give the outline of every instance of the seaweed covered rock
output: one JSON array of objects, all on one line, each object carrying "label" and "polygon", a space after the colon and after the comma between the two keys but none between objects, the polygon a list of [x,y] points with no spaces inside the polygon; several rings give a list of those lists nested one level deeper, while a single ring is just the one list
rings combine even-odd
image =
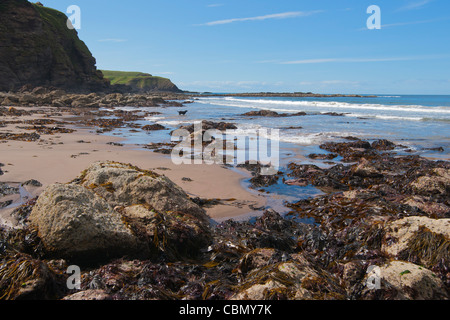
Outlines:
[{"label": "seaweed covered rock", "polygon": [[154,131],[163,130],[167,129],[163,126],[159,124],[154,124],[150,125],[147,125],[142,127],[142,130],[149,131]]},{"label": "seaweed covered rock", "polygon": [[251,270],[247,275],[244,282],[238,288],[238,292],[231,298],[234,300],[288,300],[323,299],[344,299],[345,296],[336,279],[330,274],[322,270],[318,270],[300,255],[296,254],[290,260],[286,261],[267,265]]},{"label": "seaweed covered rock", "polygon": [[244,114],[241,116],[247,116],[252,117],[256,116],[265,117],[284,117],[301,116],[305,116],[306,114],[305,112],[291,113],[281,113],[281,114],[274,111],[268,110],[261,110],[257,111],[251,111]]},{"label": "seaweed covered rock", "polygon": [[211,240],[209,220],[203,209],[191,201],[182,190],[166,177],[125,164],[113,162],[99,162],[92,165],[70,184],[57,184],[47,187],[39,197],[28,219],[33,226],[37,228],[47,253],[51,256],[64,258],[90,264],[124,256],[148,258],[163,254],[166,259],[172,260],[197,256],[201,248],[207,245]]},{"label": "seaweed covered rock", "polygon": [[87,290],[78,292],[70,295],[63,298],[63,300],[78,301],[98,301],[111,300],[111,298],[104,290],[98,289],[89,289]]},{"label": "seaweed covered rock", "polygon": [[385,240],[382,248],[385,253],[393,257],[409,261],[420,264],[439,272],[440,270],[444,275],[449,271],[450,259],[450,219],[432,219],[425,217],[408,217],[390,223],[384,228],[386,229]]},{"label": "seaweed covered rock", "polygon": [[66,290],[64,278],[52,270],[47,263],[38,259],[35,259],[28,255],[17,253],[18,254],[5,256],[0,263],[0,300],[26,300],[49,299],[57,299],[63,296]]},{"label": "seaweed covered rock", "polygon": [[91,190],[102,197],[114,207],[119,206],[126,207],[141,204],[146,206],[159,212],[181,212],[195,216],[202,224],[208,224],[209,220],[203,209],[189,199],[188,195],[178,186],[166,177],[151,171],[141,169],[131,165],[115,162],[97,162],[88,167],[74,183],[79,184]]},{"label": "seaweed covered rock", "polygon": [[[202,135],[205,131],[210,130],[218,130],[220,131],[233,130],[237,129],[236,125],[232,123],[222,122],[216,122],[205,120],[201,121]],[[186,130],[191,133],[191,134],[196,132],[195,131],[197,128],[196,124],[193,124],[189,125],[182,126],[178,129],[182,129]]]},{"label": "seaweed covered rock", "polygon": [[447,197],[447,200],[450,196],[450,169],[442,168],[436,168],[428,175],[421,176],[411,183],[411,187],[416,193],[427,196],[428,195],[438,195]]},{"label": "seaweed covered rock", "polygon": [[241,163],[236,166],[240,168],[244,168],[250,172],[252,176],[251,180],[250,178],[251,187],[255,189],[264,187],[268,187],[272,185],[277,184],[279,180],[283,173],[280,171],[275,170],[275,168],[269,164],[263,164],[259,161],[254,163],[248,160],[244,163]]},{"label": "seaweed covered rock", "polygon": [[[290,171],[289,176],[304,184],[308,183],[320,188],[327,192],[332,191],[346,191],[352,189],[370,189],[384,196],[390,195],[395,196],[402,195],[426,197],[425,201],[433,203],[440,203],[447,207],[450,196],[450,164],[445,161],[434,161],[416,156],[397,156],[392,153],[381,151],[366,141],[358,140],[350,142],[341,143],[331,142],[323,144],[321,148],[338,154],[343,157],[343,162],[356,162],[355,164],[349,165],[338,164],[329,168],[320,168],[314,165],[290,163],[288,167]],[[381,145],[391,145],[387,142],[380,142]]]},{"label": "seaweed covered rock", "polygon": [[361,291],[360,299],[371,300],[445,300],[449,299],[448,293],[442,281],[431,271],[418,265],[412,263],[401,261],[391,261],[368,273],[364,281],[367,282],[371,276],[377,281],[378,288],[371,288],[367,286]]}]

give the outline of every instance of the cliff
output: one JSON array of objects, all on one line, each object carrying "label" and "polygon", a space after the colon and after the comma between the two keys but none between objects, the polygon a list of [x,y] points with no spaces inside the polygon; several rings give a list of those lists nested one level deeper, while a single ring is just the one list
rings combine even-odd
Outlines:
[{"label": "cliff", "polygon": [[51,86],[73,91],[94,90],[103,90],[109,86],[108,81],[103,79],[103,75],[96,67],[96,61],[83,41],[78,38],[77,31],[68,29],[66,25],[67,17],[64,13],[43,6],[39,4],[33,4],[25,0],[2,0],[0,4],[0,91],[17,90],[25,85],[38,86]]}]

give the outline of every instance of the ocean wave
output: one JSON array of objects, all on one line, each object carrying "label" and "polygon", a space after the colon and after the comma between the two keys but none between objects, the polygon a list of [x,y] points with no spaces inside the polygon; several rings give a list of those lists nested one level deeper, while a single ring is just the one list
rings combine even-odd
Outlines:
[{"label": "ocean wave", "polygon": [[273,131],[273,129],[256,124],[247,123],[238,125],[238,129],[233,131],[237,136],[256,137],[255,132],[260,137],[272,140],[277,140],[280,142],[291,143],[306,146],[314,145],[348,136],[361,136],[361,133],[349,131],[347,132],[338,132],[334,131],[317,133],[311,132],[300,133],[296,130],[285,130]]},{"label": "ocean wave", "polygon": [[[342,111],[349,110],[368,110],[383,111],[406,112],[450,114],[450,107],[441,106],[439,107],[427,107],[419,105],[395,105],[369,104],[355,104],[344,102],[311,101],[277,100],[255,99],[242,99],[230,97],[223,98],[201,98],[196,102],[244,108],[266,109],[276,111],[290,112],[307,111],[303,108],[311,108],[311,110],[315,110],[318,108],[325,108],[338,109]],[[286,106],[295,107],[302,107],[302,109],[295,108],[285,109]]]}]

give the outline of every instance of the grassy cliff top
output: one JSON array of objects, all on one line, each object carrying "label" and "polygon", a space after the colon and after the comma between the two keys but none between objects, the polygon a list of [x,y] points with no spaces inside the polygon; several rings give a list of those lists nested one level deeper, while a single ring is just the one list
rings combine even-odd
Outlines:
[{"label": "grassy cliff top", "polygon": [[134,87],[145,90],[173,91],[179,91],[179,89],[172,83],[170,79],[165,78],[151,75],[151,74],[139,72],[116,71],[106,70],[101,70],[105,78],[109,79],[112,85],[126,85]]}]

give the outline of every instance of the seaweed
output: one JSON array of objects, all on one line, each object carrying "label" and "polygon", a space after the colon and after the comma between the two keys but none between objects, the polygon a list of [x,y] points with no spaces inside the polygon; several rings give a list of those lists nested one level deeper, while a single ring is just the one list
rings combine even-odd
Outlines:
[{"label": "seaweed", "polygon": [[406,249],[399,254],[399,257],[404,260],[423,265],[427,268],[434,270],[438,270],[447,273],[450,265],[450,239],[446,238],[444,235],[435,233],[423,226],[421,226],[418,231],[416,231],[409,241]]}]

